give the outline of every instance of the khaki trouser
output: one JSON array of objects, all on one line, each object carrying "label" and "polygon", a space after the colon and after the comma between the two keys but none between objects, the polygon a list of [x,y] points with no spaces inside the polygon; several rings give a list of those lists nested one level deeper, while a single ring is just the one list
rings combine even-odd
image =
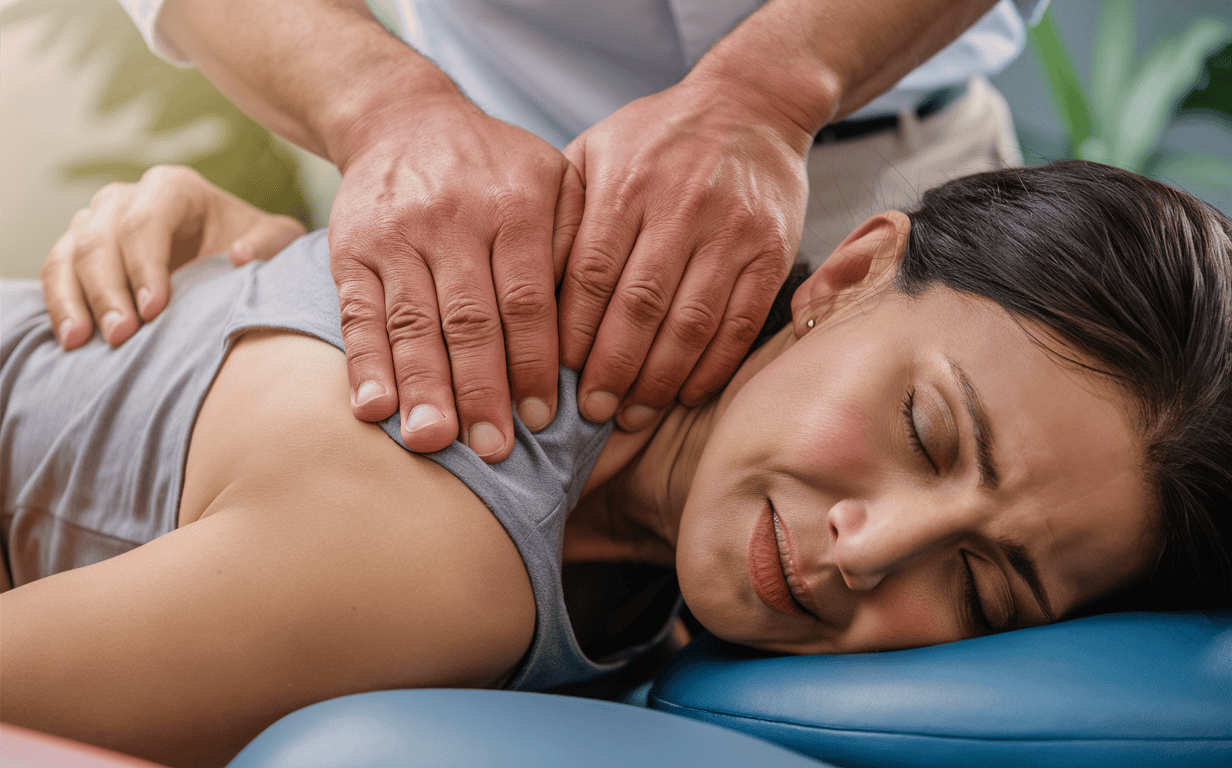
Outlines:
[{"label": "khaki trouser", "polygon": [[1023,164],[1008,106],[1000,94],[985,78],[974,78],[962,98],[922,122],[909,112],[900,116],[900,129],[812,148],[808,159],[809,195],[804,231],[799,256],[816,268],[853,229],[871,215],[891,208],[906,209],[914,205],[922,192],[945,181],[978,171]]}]

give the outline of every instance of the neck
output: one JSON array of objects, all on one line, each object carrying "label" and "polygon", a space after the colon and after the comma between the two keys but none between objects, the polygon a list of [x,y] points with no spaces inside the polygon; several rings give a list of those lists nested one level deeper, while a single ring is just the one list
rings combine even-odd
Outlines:
[{"label": "neck", "polygon": [[790,325],[749,356],[723,391],[697,407],[673,406],[650,428],[634,434],[615,431],[605,446],[586,485],[578,505],[570,514],[565,536],[564,561],[644,561],[674,567],[676,539],[683,510],[698,464],[714,427],[737,390],[760,369],[795,341]]}]

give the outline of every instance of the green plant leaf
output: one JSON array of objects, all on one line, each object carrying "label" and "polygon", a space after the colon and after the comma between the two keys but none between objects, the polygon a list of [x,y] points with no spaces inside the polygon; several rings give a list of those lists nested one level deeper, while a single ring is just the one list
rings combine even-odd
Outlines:
[{"label": "green plant leaf", "polygon": [[1152,178],[1188,189],[1196,186],[1215,191],[1232,192],[1232,160],[1215,154],[1194,152],[1182,154],[1171,154],[1160,157],[1153,167],[1151,174]]},{"label": "green plant leaf", "polygon": [[1093,135],[1094,129],[1090,104],[1083,90],[1072,61],[1049,11],[1045,11],[1038,25],[1028,31],[1028,40],[1036,55],[1036,60],[1044,80],[1050,84],[1052,97],[1060,120],[1070,136],[1071,153]]},{"label": "green plant leaf", "polygon": [[1213,116],[1232,125],[1232,39],[1229,39],[1223,48],[1208,56],[1199,86],[1186,97],[1178,109],[1179,114],[1200,113]]},{"label": "green plant leaf", "polygon": [[1136,7],[1132,0],[1104,0],[1101,6],[1093,52],[1090,97],[1096,133],[1106,133],[1119,121],[1126,92],[1126,76],[1133,64],[1135,33]]},{"label": "green plant leaf", "polygon": [[1151,155],[1156,151],[1182,99],[1195,85],[1208,55],[1222,45],[1229,33],[1227,25],[1210,17],[1197,20],[1181,37],[1161,41],[1148,52],[1147,60],[1131,84],[1122,115],[1111,142],[1116,165],[1131,171],[1142,172]]}]

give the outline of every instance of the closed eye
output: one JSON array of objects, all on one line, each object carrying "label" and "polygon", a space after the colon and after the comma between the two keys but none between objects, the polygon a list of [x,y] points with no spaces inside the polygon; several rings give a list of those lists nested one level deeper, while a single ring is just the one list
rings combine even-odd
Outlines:
[{"label": "closed eye", "polygon": [[920,437],[914,414],[915,390],[909,388],[901,409],[908,438],[915,451],[929,464],[935,473],[940,474],[940,469],[929,454]]},{"label": "closed eye", "polygon": [[970,564],[969,555],[966,551],[961,551],[964,568],[964,606],[967,616],[967,623],[980,635],[992,634],[993,630],[984,608],[976,585],[973,571]]}]

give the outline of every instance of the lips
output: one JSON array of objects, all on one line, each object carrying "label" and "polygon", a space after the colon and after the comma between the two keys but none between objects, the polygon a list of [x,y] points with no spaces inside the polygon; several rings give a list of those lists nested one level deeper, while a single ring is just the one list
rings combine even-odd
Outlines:
[{"label": "lips", "polygon": [[773,509],[768,502],[754,527],[749,544],[747,560],[750,581],[754,591],[765,604],[776,611],[790,615],[812,617],[799,603],[788,586],[784,565],[785,557],[779,546],[779,534]]}]

